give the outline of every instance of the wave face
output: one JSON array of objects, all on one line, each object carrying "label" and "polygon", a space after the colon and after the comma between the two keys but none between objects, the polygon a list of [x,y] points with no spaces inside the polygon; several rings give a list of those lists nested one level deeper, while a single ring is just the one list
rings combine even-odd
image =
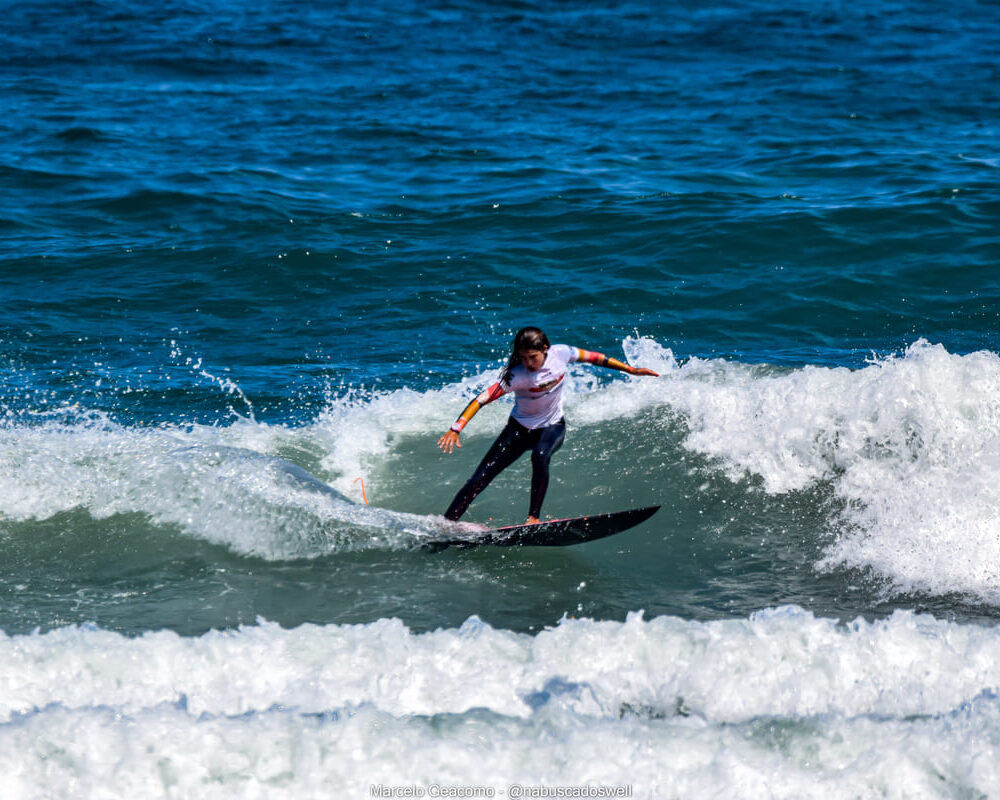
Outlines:
[{"label": "wave face", "polygon": [[[628,360],[660,371],[660,379],[608,379],[576,365],[566,383],[570,446],[558,455],[546,510],[556,517],[658,503],[666,509],[638,530],[591,547],[596,557],[553,565],[540,550],[516,555],[533,568],[524,585],[540,588],[555,575],[568,587],[585,586],[538,613],[525,606],[493,621],[519,630],[547,623],[563,613],[623,613],[642,605],[661,613],[682,613],[701,605],[700,616],[794,601],[819,612],[851,615],[915,597],[932,609],[977,615],[1000,604],[1000,547],[997,543],[998,471],[1000,360],[988,351],[958,356],[925,341],[856,369],[812,366],[793,368],[694,358],[679,363],[670,349],[647,337],[629,337],[621,344]],[[458,624],[477,608],[456,585],[488,575],[498,597],[506,571],[503,553],[451,553],[429,562],[421,548],[449,526],[439,515],[506,418],[506,399],[484,409],[465,435],[465,450],[445,459],[432,444],[467,398],[492,377],[488,371],[438,389],[369,391],[330,397],[312,420],[294,426],[241,417],[228,425],[125,425],[109,413],[76,409],[10,416],[0,428],[0,519],[27,564],[41,564],[58,541],[105,558],[125,543],[140,570],[154,570],[167,583],[175,570],[165,552],[221,547],[243,572],[251,558],[273,577],[290,568],[311,585],[310,563],[337,572],[342,589],[355,595],[342,621],[354,621],[360,608],[376,608],[420,626],[430,623],[420,610],[401,610],[390,583],[402,580],[421,587],[424,602],[448,609],[430,624]],[[517,507],[527,499],[527,463],[506,472],[475,503],[469,519],[494,525],[519,522]],[[618,566],[595,560],[615,554],[625,555],[630,587],[611,589]],[[361,562],[382,574],[372,591],[354,573]],[[107,599],[108,581],[93,576],[84,582]],[[209,623],[252,622],[242,614]],[[459,577],[467,567],[485,572]],[[271,617],[294,622],[271,608]]]}]

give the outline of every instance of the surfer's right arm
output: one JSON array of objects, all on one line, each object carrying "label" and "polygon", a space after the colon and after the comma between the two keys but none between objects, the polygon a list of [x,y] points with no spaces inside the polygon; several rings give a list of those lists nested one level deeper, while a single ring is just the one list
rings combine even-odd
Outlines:
[{"label": "surfer's right arm", "polygon": [[438,445],[444,453],[451,453],[454,447],[462,447],[458,437],[465,426],[479,410],[483,406],[500,397],[508,391],[497,381],[474,398],[468,405],[446,433],[439,439]]}]

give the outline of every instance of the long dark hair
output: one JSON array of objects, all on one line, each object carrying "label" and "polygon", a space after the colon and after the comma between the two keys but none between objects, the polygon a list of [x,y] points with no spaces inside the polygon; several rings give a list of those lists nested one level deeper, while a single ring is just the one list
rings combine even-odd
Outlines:
[{"label": "long dark hair", "polygon": [[536,350],[545,351],[549,349],[550,345],[549,339],[541,329],[529,326],[521,329],[515,335],[510,356],[508,362],[500,374],[500,383],[509,384],[512,369],[520,363],[520,352],[528,350]]}]

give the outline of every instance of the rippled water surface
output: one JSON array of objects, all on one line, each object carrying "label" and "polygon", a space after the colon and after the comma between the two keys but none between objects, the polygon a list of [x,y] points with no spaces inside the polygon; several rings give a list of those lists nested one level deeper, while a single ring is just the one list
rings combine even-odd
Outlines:
[{"label": "rippled water surface", "polygon": [[[16,796],[43,797],[72,785],[96,796],[326,796],[332,769],[359,798],[375,783],[630,784],[636,797],[989,797],[1000,785],[989,749],[1000,745],[995,658],[1000,587],[1000,271],[998,10],[990,3],[622,3],[198,3],[94,2],[10,6],[0,61],[0,563],[0,681],[13,688],[0,720]],[[636,379],[578,364],[566,382],[567,442],[555,458],[545,514],[566,516],[661,503],[660,513],[630,532],[579,547],[425,551],[443,510],[506,421],[506,400],[484,408],[463,435],[463,450],[444,457],[434,442],[504,361],[514,330],[540,324],[554,339],[656,369],[662,377]],[[526,516],[528,462],[505,471],[468,511],[473,522],[508,525]]]}]

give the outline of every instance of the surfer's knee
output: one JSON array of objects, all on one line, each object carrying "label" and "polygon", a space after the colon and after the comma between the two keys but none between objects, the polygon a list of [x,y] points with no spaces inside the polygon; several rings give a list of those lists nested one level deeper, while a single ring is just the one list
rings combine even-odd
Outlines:
[{"label": "surfer's knee", "polygon": [[553,450],[543,449],[532,451],[531,459],[532,465],[534,469],[547,470],[550,462]]},{"label": "surfer's knee", "polygon": [[559,448],[563,441],[563,437],[559,437],[547,442],[541,442],[532,452],[532,461],[533,465],[538,466],[547,467],[552,456]]}]

